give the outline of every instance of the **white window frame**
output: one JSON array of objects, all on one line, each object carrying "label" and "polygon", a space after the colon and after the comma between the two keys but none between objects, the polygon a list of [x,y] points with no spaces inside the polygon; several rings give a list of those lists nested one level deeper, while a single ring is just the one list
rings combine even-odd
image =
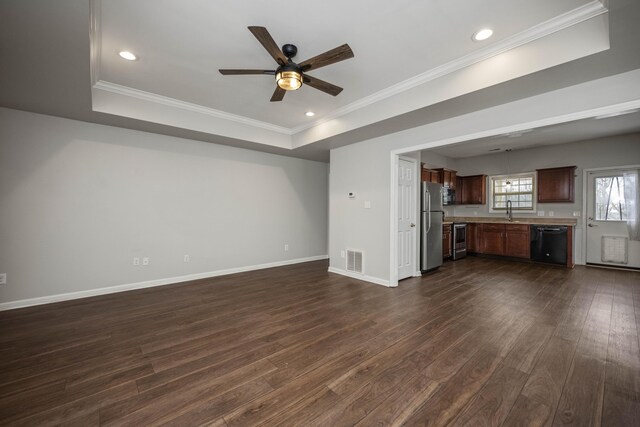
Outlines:
[{"label": "white window frame", "polygon": [[537,174],[534,170],[533,172],[529,172],[509,174],[497,175],[490,176],[488,182],[490,189],[489,211],[492,213],[505,213],[507,208],[494,208],[494,180],[510,178],[532,177],[532,209],[514,209],[513,212],[528,213],[535,213],[537,210]]}]

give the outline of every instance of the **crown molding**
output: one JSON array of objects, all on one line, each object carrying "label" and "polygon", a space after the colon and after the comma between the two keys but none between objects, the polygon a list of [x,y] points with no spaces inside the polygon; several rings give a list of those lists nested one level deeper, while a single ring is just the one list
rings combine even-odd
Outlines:
[{"label": "crown molding", "polygon": [[89,33],[90,41],[90,74],[92,87],[100,80],[99,73],[101,62],[101,47],[102,43],[101,24],[101,0],[90,0],[90,29]]},{"label": "crown molding", "polygon": [[106,81],[100,80],[93,85],[93,88],[109,92],[159,104],[226,120],[287,135],[292,135],[291,130],[288,128],[261,121],[195,104],[152,93]]},{"label": "crown molding", "polygon": [[335,110],[313,122],[291,128],[291,133],[295,134],[327,122],[420,85],[487,59],[549,35],[605,13],[609,11],[600,0],[595,0],[587,4],[537,25],[506,39],[482,49],[432,69],[401,82]]}]

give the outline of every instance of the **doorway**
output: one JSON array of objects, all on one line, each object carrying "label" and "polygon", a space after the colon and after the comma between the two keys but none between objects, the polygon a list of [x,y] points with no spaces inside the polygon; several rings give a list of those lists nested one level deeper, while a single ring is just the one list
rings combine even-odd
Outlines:
[{"label": "doorway", "polygon": [[627,222],[637,215],[638,184],[638,168],[621,168],[589,171],[585,171],[586,185],[586,225],[585,229],[586,255],[586,265],[594,265],[627,268],[640,269],[640,241],[632,239],[632,233]]},{"label": "doorway", "polygon": [[416,223],[417,207],[416,203],[417,195],[417,162],[415,159],[400,157],[398,161],[397,174],[397,218],[398,222],[397,231],[397,278],[400,280],[413,276],[416,270],[415,266],[416,258]]}]

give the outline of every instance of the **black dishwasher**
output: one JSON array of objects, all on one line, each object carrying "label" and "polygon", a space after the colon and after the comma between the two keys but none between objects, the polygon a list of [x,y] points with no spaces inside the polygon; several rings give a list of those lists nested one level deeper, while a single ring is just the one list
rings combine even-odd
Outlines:
[{"label": "black dishwasher", "polygon": [[530,234],[531,236],[531,257],[532,261],[566,265],[567,260],[567,226],[548,226],[532,225]]}]

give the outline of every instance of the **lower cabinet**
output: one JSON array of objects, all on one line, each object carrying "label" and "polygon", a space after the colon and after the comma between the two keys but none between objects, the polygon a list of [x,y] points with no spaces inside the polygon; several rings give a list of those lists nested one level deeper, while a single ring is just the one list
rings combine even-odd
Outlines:
[{"label": "lower cabinet", "polygon": [[527,225],[505,224],[506,230],[505,251],[505,255],[507,256],[530,259],[530,227]]},{"label": "lower cabinet", "polygon": [[452,255],[452,225],[448,224],[443,225],[442,243],[442,247],[443,259],[450,258]]},{"label": "lower cabinet", "polygon": [[472,223],[468,223],[466,229],[466,247],[467,253],[475,253],[479,252],[477,235],[478,237],[478,229],[481,224]]},{"label": "lower cabinet", "polygon": [[501,224],[482,224],[481,229],[482,230],[480,240],[482,244],[481,253],[497,255],[505,255],[505,225]]},{"label": "lower cabinet", "polygon": [[477,240],[480,244],[479,253],[530,259],[530,247],[529,226],[522,224],[478,224]]}]

